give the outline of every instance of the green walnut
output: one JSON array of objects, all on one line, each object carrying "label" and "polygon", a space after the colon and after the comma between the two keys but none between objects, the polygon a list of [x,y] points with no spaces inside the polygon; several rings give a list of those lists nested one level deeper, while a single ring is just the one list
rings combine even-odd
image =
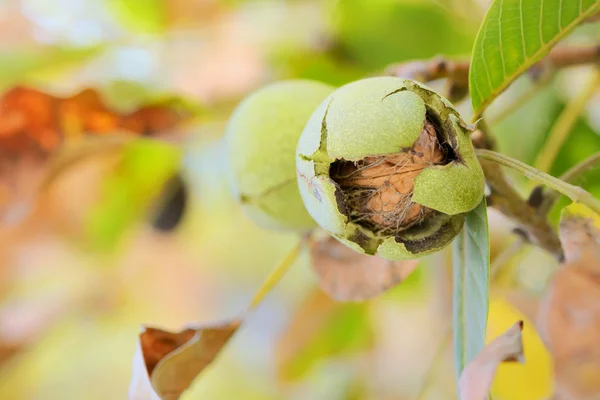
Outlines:
[{"label": "green walnut", "polygon": [[307,210],[318,224],[343,243],[360,252],[372,255],[377,254],[389,260],[414,259],[437,251],[448,245],[461,230],[464,222],[464,214],[478,206],[484,194],[484,176],[471,142],[469,130],[449,101],[425,86],[410,80],[391,77],[380,77],[361,80],[342,86],[325,99],[311,116],[298,143],[296,160],[298,185]]},{"label": "green walnut", "polygon": [[232,190],[250,219],[260,226],[271,229],[307,231],[315,227],[315,222],[306,211],[299,193],[296,178],[295,154],[297,142],[308,120],[313,112],[324,99],[333,92],[334,88],[323,83],[307,80],[293,80],[274,83],[257,90],[240,103],[231,116],[226,127],[225,140],[225,151]]}]

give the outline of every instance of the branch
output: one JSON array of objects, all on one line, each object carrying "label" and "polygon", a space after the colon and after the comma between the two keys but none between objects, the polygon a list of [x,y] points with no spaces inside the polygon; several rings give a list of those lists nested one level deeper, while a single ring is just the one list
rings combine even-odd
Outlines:
[{"label": "branch", "polygon": [[[468,59],[450,60],[442,56],[431,59],[405,62],[391,65],[385,70],[385,74],[424,82],[428,82],[440,79],[447,79],[445,95],[452,102],[458,102],[468,95],[468,79],[470,63]],[[581,47],[562,46],[553,48],[544,59],[530,68],[528,73],[534,81],[542,79],[548,74],[555,70],[578,65],[600,63],[600,45]]]},{"label": "branch", "polygon": [[[517,225],[516,233],[520,234],[521,240],[534,244],[547,251],[560,261],[563,257],[562,248],[558,237],[554,229],[550,225],[544,215],[536,214],[536,208],[523,199],[512,187],[507,181],[499,165],[493,162],[480,159],[480,163],[482,167],[490,193],[487,199],[488,206],[496,209]],[[486,122],[482,120],[479,124],[477,129],[472,135],[472,141],[476,149],[493,150],[496,146],[495,140]]]},{"label": "branch", "polygon": [[308,239],[304,236],[286,255],[280,263],[275,268],[266,279],[254,296],[249,307],[250,311],[258,307],[258,306],[266,296],[282,278],[297,258],[299,254]]},{"label": "branch", "polygon": [[596,199],[593,195],[580,187],[576,186],[570,184],[536,169],[522,162],[502,154],[487,150],[477,148],[476,153],[480,160],[484,160],[491,161],[503,166],[508,167],[535,181],[543,184],[563,194],[568,197],[574,202],[582,202],[595,212],[600,213],[600,200]]},{"label": "branch", "polygon": [[496,209],[518,225],[521,231],[525,233],[526,240],[542,248],[547,251],[560,261],[563,257],[562,248],[558,237],[555,231],[548,222],[545,217],[537,213],[535,208],[528,204],[506,180],[500,166],[496,163],[480,157],[480,162],[485,174],[486,180],[491,192],[488,198],[488,205]]},{"label": "branch", "polygon": [[584,20],[584,23],[594,23],[600,21],[600,12],[589,17]]},{"label": "branch", "polygon": [[453,103],[461,101],[467,96],[468,92],[469,59],[463,60],[453,61],[441,56],[428,60],[419,60],[406,62],[392,65],[387,68],[384,74],[419,81],[424,83],[440,79],[447,78],[446,86],[444,91],[445,96]]},{"label": "branch", "polygon": [[[542,216],[546,216],[560,197],[562,193],[552,190],[544,194],[541,186],[537,186],[532,192],[529,199],[530,204],[537,207],[538,213]],[[591,170],[600,166],[600,152],[595,154],[594,154],[583,161],[577,164],[565,172],[559,179],[568,183],[574,183],[582,177],[586,173]]]},{"label": "branch", "polygon": [[600,45],[590,46],[556,47],[551,50],[548,56],[540,63],[546,63],[555,68],[565,68],[578,65],[591,64],[600,62]]}]

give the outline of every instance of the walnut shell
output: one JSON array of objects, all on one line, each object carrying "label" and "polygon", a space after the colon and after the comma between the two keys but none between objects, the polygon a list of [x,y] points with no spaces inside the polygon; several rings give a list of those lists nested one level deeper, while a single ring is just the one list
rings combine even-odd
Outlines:
[{"label": "walnut shell", "polygon": [[484,175],[475,154],[466,125],[449,102],[432,90],[414,81],[391,77],[367,78],[348,84],[338,89],[325,99],[312,115],[298,142],[296,162],[298,184],[302,198],[308,211],[318,224],[343,243],[365,254],[378,254],[390,260],[413,259],[439,250],[449,244],[462,228],[465,213],[476,207],[484,196]]}]

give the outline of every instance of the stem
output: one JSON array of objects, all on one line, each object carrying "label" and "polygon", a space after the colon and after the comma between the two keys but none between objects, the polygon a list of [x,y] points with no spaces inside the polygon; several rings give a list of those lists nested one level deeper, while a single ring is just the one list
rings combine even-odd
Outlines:
[{"label": "stem", "polygon": [[[453,60],[443,57],[435,57],[431,59],[411,61],[395,64],[388,66],[385,71],[387,75],[398,76],[411,79],[421,79],[425,81],[430,81],[445,78],[449,78],[463,82],[468,82],[468,77],[470,64],[469,59],[461,59]],[[586,64],[591,64],[600,62],[600,45],[596,45],[589,46],[559,46],[552,49],[542,62],[539,63],[551,68],[557,69]]]},{"label": "stem", "polygon": [[468,84],[468,76],[470,63],[468,59],[452,60],[439,56],[431,59],[409,61],[391,65],[387,67],[385,73],[388,75],[427,82],[444,78],[452,78]]},{"label": "stem", "polygon": [[[431,59],[411,61],[391,65],[386,68],[384,74],[420,81],[424,83],[439,79],[447,78],[449,82],[447,86],[449,96],[455,95],[460,99],[468,93],[468,77],[470,65],[470,59],[462,59],[452,60],[442,57],[436,57]],[[600,63],[600,44],[592,46],[561,46],[553,48],[545,58],[530,69],[531,73],[549,78],[545,71],[552,71],[577,65]]]},{"label": "stem", "polygon": [[444,57],[436,57],[432,59],[411,61],[392,65],[386,68],[385,74],[414,80],[422,82],[428,82],[439,79],[447,78],[447,82],[444,91],[445,96],[453,103],[458,102],[465,98],[469,90],[468,86],[469,60],[465,59],[453,61]]},{"label": "stem", "polygon": [[572,167],[561,175],[560,179],[566,182],[572,183],[576,181],[583,175],[590,170],[599,166],[600,166],[600,152],[598,152]]},{"label": "stem", "polygon": [[269,275],[254,296],[249,307],[249,311],[255,309],[262,301],[265,297],[281,279],[295,261],[307,239],[303,238],[294,246]]},{"label": "stem", "polygon": [[481,149],[476,149],[477,156],[482,159],[492,161],[500,165],[510,168],[535,181],[543,184],[563,194],[568,197],[574,202],[579,202],[583,203],[589,207],[595,212],[600,213],[600,201],[583,189],[577,186],[572,185],[561,180],[536,169],[522,162],[502,154],[493,151]]},{"label": "stem", "polygon": [[539,170],[547,173],[553,164],[558,153],[568,136],[577,120],[591,98],[596,93],[596,89],[600,86],[600,70],[595,70],[590,82],[586,85],[584,90],[572,101],[568,103],[566,107],[557,120],[552,129],[535,163],[535,167]]},{"label": "stem", "polygon": [[[562,260],[564,256],[559,238],[552,226],[548,223],[547,219],[536,212],[505,179],[501,166],[494,162],[480,159],[490,193],[487,198],[488,204],[514,222],[526,233],[526,241],[535,245],[545,250],[551,254],[558,260]],[[476,148],[480,149],[495,150],[495,141],[493,135],[484,119],[479,125],[478,129],[472,136],[472,141]]]},{"label": "stem", "polygon": [[[576,182],[580,177],[593,168],[600,166],[600,152],[593,155],[566,171],[560,178],[563,181],[570,183]],[[539,213],[542,215],[546,215],[551,209],[555,203],[560,198],[561,193],[556,191],[549,191],[544,198],[543,202],[539,208]]]},{"label": "stem", "polygon": [[566,46],[553,48],[549,53],[548,58],[551,62],[554,68],[562,68],[584,64],[591,64],[600,62],[600,45],[596,45],[592,46],[578,46],[568,47]]},{"label": "stem", "polygon": [[592,23],[600,21],[600,12],[597,13],[587,18],[582,22],[586,23]]}]

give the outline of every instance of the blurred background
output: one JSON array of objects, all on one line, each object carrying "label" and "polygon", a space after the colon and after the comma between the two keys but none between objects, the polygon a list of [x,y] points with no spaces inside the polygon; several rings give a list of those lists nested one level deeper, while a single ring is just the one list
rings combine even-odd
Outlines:
[{"label": "blurred background", "polygon": [[[253,90],[273,81],[303,77],[338,85],[383,71],[390,63],[441,56],[467,59],[489,0],[53,0],[0,0],[0,87],[5,110],[0,110],[0,398],[5,399],[126,399],[137,338],[143,323],[176,331],[191,322],[207,323],[240,315],[272,267],[297,243],[296,235],[268,232],[252,225],[229,193],[220,144],[226,120],[237,103]],[[451,257],[448,250],[425,259],[405,283],[364,304],[336,304],[318,290],[308,254],[303,254],[283,281],[248,320],[216,362],[185,395],[184,399],[303,399],[351,400],[455,399],[450,330]],[[183,148],[182,173],[190,191],[183,221],[171,232],[158,232],[144,215],[133,218],[135,211],[106,207],[104,219],[120,222],[119,241],[108,251],[98,251],[95,241],[109,240],[82,227],[95,197],[110,204],[110,198],[97,195],[98,185],[111,161],[97,152],[52,183],[45,198],[36,197],[34,189],[49,169],[49,160],[71,140],[95,131],[105,137],[121,130],[155,135]],[[502,152],[531,164],[564,105],[585,86],[590,69],[580,67],[558,72],[541,87],[525,76],[497,100],[487,114]],[[494,282],[488,335],[494,337],[526,314],[557,264],[552,257],[528,246],[504,263]],[[531,325],[526,323],[526,365],[503,365],[495,386],[495,399],[543,399],[551,393],[550,360]],[[594,97],[550,171],[556,176],[600,148],[600,95]],[[492,258],[515,241],[510,222],[491,210]],[[566,43],[596,44],[600,33],[597,24],[584,26],[568,38]],[[589,173],[581,184],[599,196],[600,173]],[[13,125],[25,124],[33,135],[26,140],[12,140]],[[508,116],[504,113],[519,96],[532,91],[530,98]],[[526,195],[533,185],[510,174],[519,191]],[[458,106],[468,121],[472,112],[468,100]],[[558,207],[551,214],[556,224]]]}]

